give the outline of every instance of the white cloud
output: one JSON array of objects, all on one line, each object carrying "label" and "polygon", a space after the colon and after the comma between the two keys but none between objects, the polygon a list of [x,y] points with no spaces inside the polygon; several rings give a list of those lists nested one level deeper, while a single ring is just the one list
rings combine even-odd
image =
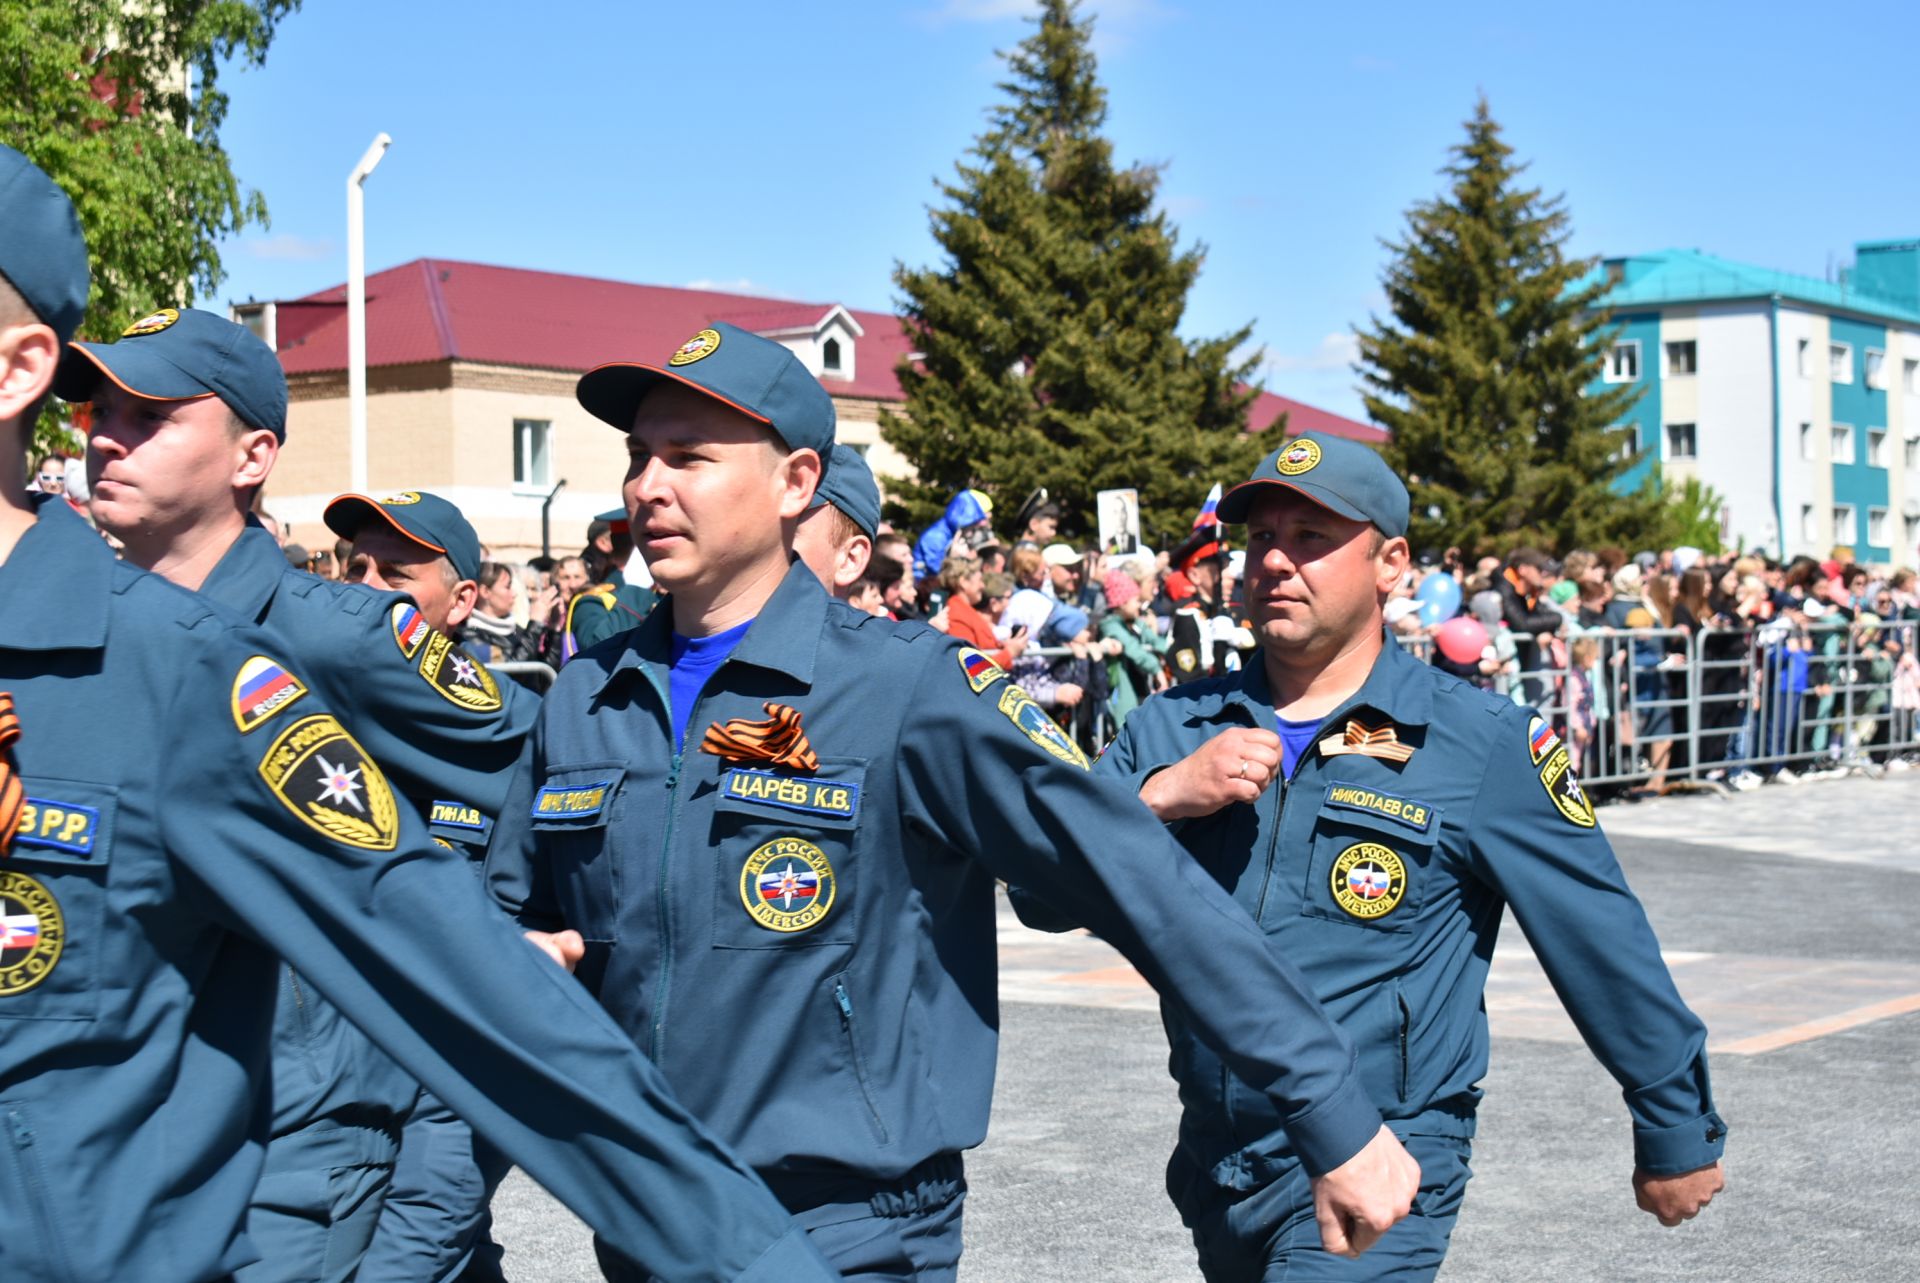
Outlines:
[{"label": "white cloud", "polygon": [[695,290],[754,295],[765,297],[772,297],[750,279],[745,277],[728,280],[720,280],[708,278],[700,278],[684,282],[681,288]]},{"label": "white cloud", "polygon": [[1278,353],[1270,354],[1266,362],[1267,368],[1276,373],[1316,371],[1347,370],[1358,358],[1358,339],[1353,333],[1344,331],[1326,334],[1310,352],[1302,354]]},{"label": "white cloud", "polygon": [[337,251],[336,243],[330,239],[302,237],[291,233],[281,233],[242,241],[240,247],[245,254],[258,259],[285,261],[310,261],[332,257]]}]

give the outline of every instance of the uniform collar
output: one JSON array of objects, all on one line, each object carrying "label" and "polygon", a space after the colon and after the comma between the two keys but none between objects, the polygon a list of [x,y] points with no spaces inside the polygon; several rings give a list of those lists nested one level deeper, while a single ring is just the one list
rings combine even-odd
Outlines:
[{"label": "uniform collar", "polygon": [[[729,656],[727,663],[746,663],[788,675],[810,687],[829,600],[816,575],[795,557],[784,579],[754,619],[747,632]],[[625,673],[648,665],[665,670],[671,663],[672,615],[669,601],[663,600],[633,632],[633,641],[622,650],[599,688],[604,691]]]},{"label": "uniform collar", "polygon": [[97,533],[64,503],[43,495],[35,501],[38,509],[35,524],[26,531],[0,568],[0,648],[31,651],[100,648],[106,644],[115,559]]},{"label": "uniform collar", "polygon": [[201,587],[202,594],[256,623],[264,620],[269,605],[283,578],[291,569],[280,546],[256,519],[249,515],[241,535],[222,557]]},{"label": "uniform collar", "polygon": [[[1380,713],[1400,726],[1427,726],[1432,714],[1433,693],[1430,668],[1401,647],[1390,632],[1384,634],[1382,650],[1359,690],[1324,720],[1332,723],[1364,709]],[[1276,715],[1264,664],[1256,651],[1254,659],[1242,671],[1238,687],[1228,702],[1239,704],[1253,714],[1254,725],[1267,729]]]}]

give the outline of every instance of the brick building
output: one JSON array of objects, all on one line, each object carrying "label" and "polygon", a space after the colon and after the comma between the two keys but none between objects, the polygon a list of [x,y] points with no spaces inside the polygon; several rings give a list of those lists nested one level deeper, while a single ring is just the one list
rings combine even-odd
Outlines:
[{"label": "brick building", "polygon": [[[904,400],[893,369],[910,348],[898,319],[892,314],[710,291],[641,285],[457,261],[419,259],[367,277],[368,483],[375,495],[406,488],[432,490],[462,507],[485,542],[503,557],[525,558],[541,548],[541,506],[556,483],[567,483],[550,505],[551,545],[556,554],[577,549],[592,515],[617,506],[626,463],[623,437],[579,408],[572,393],[579,374],[608,360],[660,359],[708,322],[721,319],[780,342],[794,351],[834,397],[840,439],[865,452],[878,475],[910,475],[910,465],[879,438],[878,411]],[[276,349],[288,375],[290,397],[288,440],[263,503],[303,542],[326,543],[321,510],[350,484],[345,286],[293,300],[237,305],[233,313]],[[1263,431],[1285,413],[1293,433],[1314,428],[1371,441],[1383,438],[1381,430],[1273,395],[1261,394],[1250,425]]]}]

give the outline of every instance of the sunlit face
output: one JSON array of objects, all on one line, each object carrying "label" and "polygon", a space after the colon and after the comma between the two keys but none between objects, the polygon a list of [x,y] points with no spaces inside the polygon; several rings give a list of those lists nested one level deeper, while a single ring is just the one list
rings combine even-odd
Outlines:
[{"label": "sunlit face", "polygon": [[1381,602],[1406,571],[1409,556],[1404,538],[1386,539],[1375,548],[1375,529],[1367,523],[1340,516],[1287,488],[1271,487],[1253,504],[1247,524],[1246,600],[1256,631],[1264,643],[1288,651],[1311,653],[1340,648],[1365,631],[1380,627]]},{"label": "sunlit face", "polygon": [[554,573],[554,583],[569,598],[578,594],[589,585],[589,576],[584,562],[578,558],[569,557],[562,560],[556,567]]},{"label": "sunlit face", "polygon": [[487,614],[495,618],[507,618],[512,614],[516,593],[512,572],[504,569],[498,572],[495,584],[482,588],[480,593],[481,607]]},{"label": "sunlit face", "polygon": [[140,399],[103,379],[93,399],[94,421],[88,442],[87,473],[91,491],[90,510],[96,522],[137,553],[162,545],[204,521],[211,512],[233,509],[234,480],[246,457],[246,442],[253,433],[231,431],[231,412],[217,397],[164,401]]},{"label": "sunlit face", "polygon": [[473,581],[455,579],[447,572],[445,556],[402,536],[398,531],[382,524],[368,524],[355,535],[353,556],[367,558],[362,582],[373,588],[409,594],[430,625],[444,632],[461,625],[470,614],[475,596]]},{"label": "sunlit face", "polygon": [[783,520],[798,518],[811,496],[812,485],[792,486],[787,454],[765,426],[702,393],[671,383],[656,387],[643,398],[628,438],[629,466],[622,492],[632,519],[632,537],[658,584],[669,593],[715,590],[741,571],[784,553]]}]

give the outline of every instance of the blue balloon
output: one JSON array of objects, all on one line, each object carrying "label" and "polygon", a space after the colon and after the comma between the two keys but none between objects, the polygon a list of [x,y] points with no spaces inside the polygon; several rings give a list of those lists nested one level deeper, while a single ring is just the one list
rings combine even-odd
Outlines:
[{"label": "blue balloon", "polygon": [[1413,595],[1421,604],[1419,615],[1424,625],[1437,626],[1458,614],[1462,596],[1460,585],[1451,575],[1436,572],[1424,579]]}]

